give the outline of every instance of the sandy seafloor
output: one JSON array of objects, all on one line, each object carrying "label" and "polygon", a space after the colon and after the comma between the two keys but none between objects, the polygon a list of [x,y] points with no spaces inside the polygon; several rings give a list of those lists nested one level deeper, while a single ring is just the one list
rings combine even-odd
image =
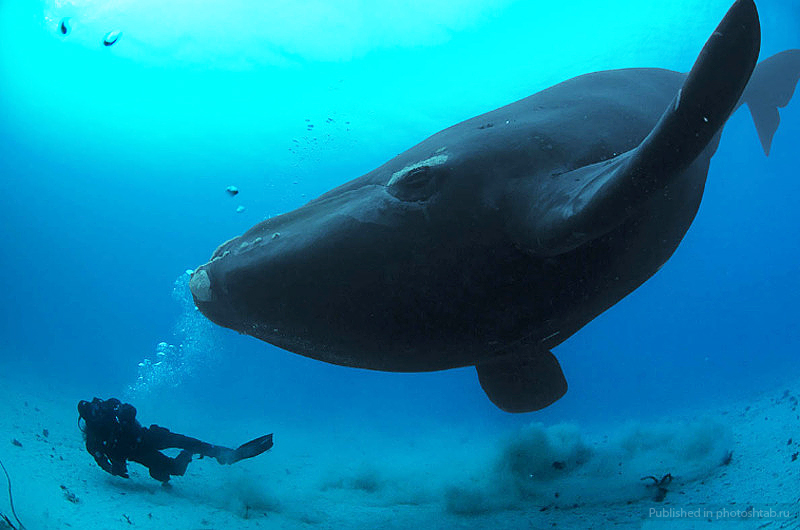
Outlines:
[{"label": "sandy seafloor", "polygon": [[[541,426],[535,423],[516,432],[493,435],[465,426],[462,432],[427,427],[391,434],[374,432],[352,425],[299,425],[262,418],[226,423],[176,400],[160,411],[139,412],[139,420],[159,423],[214,442],[232,445],[268,431],[275,431],[275,448],[258,458],[224,468],[211,459],[193,461],[184,477],[176,477],[168,490],[150,478],[143,467],[130,463],[130,480],[109,476],[100,470],[83,448],[75,406],[80,397],[72,390],[15,378],[5,369],[0,376],[0,455],[11,476],[17,514],[28,529],[73,528],[122,529],[323,528],[593,528],[616,527],[696,528],[709,526],[771,529],[800,527],[800,458],[792,459],[800,450],[800,382],[769,390],[760,399],[731,404],[723,410],[709,410],[690,418],[662,418],[658,423],[597,426],[585,431],[578,425]],[[662,477],[670,472],[674,477],[662,502],[655,501],[659,489],[642,476]],[[12,518],[2,482],[0,511]]]}]

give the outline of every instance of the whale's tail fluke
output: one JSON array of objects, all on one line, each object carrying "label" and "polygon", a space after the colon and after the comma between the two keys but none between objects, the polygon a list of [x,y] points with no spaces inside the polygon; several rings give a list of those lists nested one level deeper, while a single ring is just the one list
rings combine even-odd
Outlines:
[{"label": "whale's tail fluke", "polygon": [[755,125],[765,154],[769,156],[772,140],[780,122],[779,108],[785,107],[791,99],[800,78],[800,49],[790,49],[772,56],[759,63],[754,72],[742,98],[742,103],[747,104]]}]

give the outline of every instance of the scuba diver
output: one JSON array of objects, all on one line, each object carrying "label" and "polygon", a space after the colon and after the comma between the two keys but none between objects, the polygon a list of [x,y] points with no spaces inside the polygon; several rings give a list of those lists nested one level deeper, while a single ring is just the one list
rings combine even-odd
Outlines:
[{"label": "scuba diver", "polygon": [[[103,400],[96,397],[90,402],[81,400],[78,405],[79,427],[84,435],[87,450],[103,470],[113,475],[128,478],[127,460],[139,463],[149,468],[149,475],[166,486],[171,476],[183,476],[194,454],[215,458],[221,464],[230,464],[259,455],[272,447],[272,434],[259,437],[234,449],[210,444],[197,439],[174,433],[163,427],[152,425],[148,428],[142,427],[136,419],[136,409],[131,405],[114,398]],[[169,457],[159,451],[169,448],[183,449],[175,458]]]}]

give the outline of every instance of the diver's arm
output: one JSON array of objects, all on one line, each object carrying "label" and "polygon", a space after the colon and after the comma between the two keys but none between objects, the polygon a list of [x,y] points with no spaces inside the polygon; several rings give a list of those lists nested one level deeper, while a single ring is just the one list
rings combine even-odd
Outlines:
[{"label": "diver's arm", "polygon": [[127,465],[125,459],[117,459],[115,458],[111,460],[110,470],[109,472],[113,475],[117,476],[128,479],[129,475],[127,471]]},{"label": "diver's arm", "polygon": [[127,471],[126,459],[113,458],[110,462],[107,455],[95,444],[90,444],[90,442],[87,438],[87,449],[101,468],[108,473],[115,476],[119,476],[123,478],[129,478]]},{"label": "diver's arm", "polygon": [[86,449],[93,457],[98,465],[105,471],[112,474],[112,466],[108,458],[101,448],[101,444],[99,444],[94,436],[87,436],[86,443]]}]

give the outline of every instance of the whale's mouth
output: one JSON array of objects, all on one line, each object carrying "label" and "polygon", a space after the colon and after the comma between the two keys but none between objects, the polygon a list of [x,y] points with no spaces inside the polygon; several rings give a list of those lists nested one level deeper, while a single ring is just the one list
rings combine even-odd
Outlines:
[{"label": "whale's mouth", "polygon": [[211,281],[205,269],[200,268],[193,273],[189,283],[189,287],[192,294],[195,299],[200,302],[208,302],[212,300]]}]

